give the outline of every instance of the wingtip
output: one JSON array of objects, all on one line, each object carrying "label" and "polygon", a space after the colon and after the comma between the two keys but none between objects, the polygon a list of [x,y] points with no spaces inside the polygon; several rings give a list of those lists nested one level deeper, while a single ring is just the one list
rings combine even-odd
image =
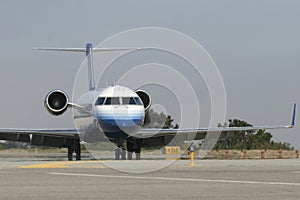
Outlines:
[{"label": "wingtip", "polygon": [[291,128],[293,128],[295,125],[296,111],[296,103],[294,103],[293,111],[292,118]]}]

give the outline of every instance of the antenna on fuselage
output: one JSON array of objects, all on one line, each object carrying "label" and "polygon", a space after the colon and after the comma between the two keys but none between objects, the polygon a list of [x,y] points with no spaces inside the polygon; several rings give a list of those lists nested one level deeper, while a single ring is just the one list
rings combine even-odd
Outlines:
[{"label": "antenna on fuselage", "polygon": [[93,65],[93,52],[98,52],[117,51],[136,50],[142,49],[140,48],[93,48],[93,46],[91,43],[87,43],[86,46],[86,48],[33,48],[33,50],[43,50],[58,51],[77,52],[85,52],[86,54],[88,65],[88,70],[89,86],[89,90],[95,90],[94,72]]}]

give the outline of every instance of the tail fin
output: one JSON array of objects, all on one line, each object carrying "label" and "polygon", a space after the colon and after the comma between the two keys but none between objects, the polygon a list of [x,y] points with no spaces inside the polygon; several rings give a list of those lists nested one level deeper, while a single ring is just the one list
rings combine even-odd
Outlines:
[{"label": "tail fin", "polygon": [[77,52],[85,52],[86,54],[87,59],[88,63],[88,67],[89,85],[89,90],[95,90],[94,73],[92,57],[93,58],[92,52],[100,52],[119,51],[138,50],[141,48],[93,48],[93,47],[91,43],[87,43],[86,46],[86,48],[33,48],[33,50],[41,50],[58,51]]}]

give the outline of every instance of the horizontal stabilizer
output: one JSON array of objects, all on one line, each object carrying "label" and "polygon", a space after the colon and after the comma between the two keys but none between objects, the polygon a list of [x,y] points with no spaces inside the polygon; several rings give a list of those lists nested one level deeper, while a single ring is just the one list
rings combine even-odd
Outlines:
[{"label": "horizontal stabilizer", "polygon": [[33,50],[43,50],[52,51],[71,52],[84,52],[86,55],[88,68],[89,88],[90,91],[95,90],[94,72],[93,67],[93,60],[92,62],[93,56],[93,52],[103,52],[122,51],[126,51],[139,50],[144,48],[135,48],[131,47],[123,48],[93,48],[93,46],[91,43],[87,43],[85,48],[33,48]]},{"label": "horizontal stabilizer", "polygon": [[[87,52],[87,49],[85,48],[33,48],[33,50],[41,50],[58,51],[75,52]],[[138,50],[141,48],[92,48],[92,52],[102,52],[115,51],[119,51],[134,50]]]}]

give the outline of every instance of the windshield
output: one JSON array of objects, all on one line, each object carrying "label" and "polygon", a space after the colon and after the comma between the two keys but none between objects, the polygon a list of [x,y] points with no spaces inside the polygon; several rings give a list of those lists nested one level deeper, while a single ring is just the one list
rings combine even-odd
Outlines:
[{"label": "windshield", "polygon": [[108,105],[120,105],[120,101],[119,97],[107,97],[105,103],[103,104]]},{"label": "windshield", "polygon": [[122,100],[123,105],[136,105],[136,103],[133,97],[123,97]]},{"label": "windshield", "polygon": [[125,105],[142,105],[142,103],[139,97],[123,97],[122,100],[122,104]]},{"label": "windshield", "polygon": [[138,97],[134,97],[135,101],[136,101],[137,105],[143,105],[143,104],[142,100]]},{"label": "windshield", "polygon": [[96,100],[95,105],[103,105],[105,98],[106,97],[100,97]]},{"label": "windshield", "polygon": [[121,105],[121,104],[120,100],[122,99],[122,105],[144,105],[139,97],[123,97],[120,99],[120,97],[98,97],[98,98],[95,103],[96,106],[101,105]]}]

